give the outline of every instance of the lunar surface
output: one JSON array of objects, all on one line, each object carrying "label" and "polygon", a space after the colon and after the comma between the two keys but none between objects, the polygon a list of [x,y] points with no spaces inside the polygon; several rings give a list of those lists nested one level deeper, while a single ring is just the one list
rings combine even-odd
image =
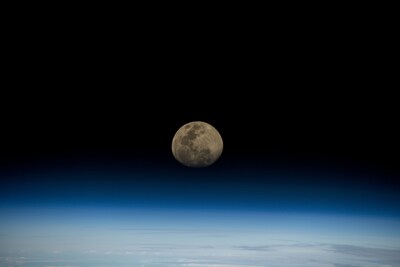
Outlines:
[{"label": "lunar surface", "polygon": [[223,149],[223,143],[222,138],[219,133],[214,127],[207,123],[199,121],[195,121],[183,125],[176,133],[172,142],[172,152],[177,161],[186,166],[197,168],[206,167],[212,164],[221,156]]}]

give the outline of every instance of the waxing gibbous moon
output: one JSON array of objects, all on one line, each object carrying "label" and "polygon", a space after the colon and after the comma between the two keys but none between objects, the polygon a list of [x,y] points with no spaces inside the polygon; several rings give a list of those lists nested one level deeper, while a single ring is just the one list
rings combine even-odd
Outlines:
[{"label": "waxing gibbous moon", "polygon": [[200,121],[195,121],[186,124],[179,128],[174,137],[172,143],[172,152],[176,160],[185,166],[197,168],[206,167],[214,163],[221,156],[223,149],[223,143],[222,138],[218,131],[214,127],[207,123]]}]

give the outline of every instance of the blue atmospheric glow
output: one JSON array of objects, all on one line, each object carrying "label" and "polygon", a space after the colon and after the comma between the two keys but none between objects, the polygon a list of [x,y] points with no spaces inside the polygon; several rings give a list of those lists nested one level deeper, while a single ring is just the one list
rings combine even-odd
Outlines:
[{"label": "blue atmospheric glow", "polygon": [[[42,171],[18,174],[8,178],[10,182],[4,182],[3,191],[0,197],[0,206],[7,207],[37,207],[102,207],[129,208],[204,209],[256,211],[331,213],[335,214],[364,215],[368,216],[375,215],[400,217],[400,196],[395,188],[388,186],[382,187],[378,184],[367,184],[368,177],[363,177],[363,174],[322,172],[314,173],[280,173],[264,171],[207,173],[200,175],[143,169],[118,172],[68,170]],[[352,181],[357,177],[358,184],[338,182],[347,180]]]},{"label": "blue atmospheric glow", "polygon": [[[94,266],[197,267],[259,267],[263,266],[330,267],[391,267],[400,266],[400,198],[395,189],[377,184],[366,183],[354,184],[364,178],[362,174],[321,172],[315,173],[278,173],[265,170],[234,172],[223,171],[215,173],[201,172],[197,174],[164,170],[149,170],[144,168],[123,171],[42,170],[3,175],[2,193],[0,199],[0,266],[21,266],[50,267]],[[334,180],[334,175],[360,175],[348,181],[342,177],[340,185]]]}]

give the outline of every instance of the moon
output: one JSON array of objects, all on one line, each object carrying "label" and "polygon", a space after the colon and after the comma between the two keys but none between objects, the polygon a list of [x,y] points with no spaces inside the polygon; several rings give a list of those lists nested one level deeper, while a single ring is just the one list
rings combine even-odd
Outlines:
[{"label": "moon", "polygon": [[172,153],[176,160],[187,167],[200,168],[209,166],[219,159],[223,150],[223,141],[221,136],[215,128],[206,122],[198,121],[194,121],[186,124],[179,128],[172,141]]}]

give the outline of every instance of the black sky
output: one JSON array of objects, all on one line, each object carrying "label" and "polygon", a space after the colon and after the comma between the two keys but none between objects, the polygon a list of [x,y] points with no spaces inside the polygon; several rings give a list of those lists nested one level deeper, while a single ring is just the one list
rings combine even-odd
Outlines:
[{"label": "black sky", "polygon": [[[128,16],[113,20],[91,19],[85,13],[82,20],[69,17],[13,22],[6,43],[0,112],[0,174],[2,191],[0,206],[84,206],[202,208],[217,208],[254,210],[303,211],[399,215],[400,170],[399,109],[392,48],[392,34],[388,28],[364,19],[319,13],[309,16],[297,10],[290,15],[285,7],[279,15],[254,17],[249,20],[229,20],[205,26],[203,18],[192,24],[176,20],[159,23]],[[195,170],[181,166],[171,155],[171,141],[177,129],[187,122],[196,120],[206,121],[219,129],[224,141],[224,150],[220,159],[210,168]]]},{"label": "black sky", "polygon": [[[142,159],[146,161],[170,159],[170,142],[175,131],[184,123],[194,120],[202,120],[213,124],[221,133],[225,141],[224,162],[228,167],[230,161],[256,165],[265,158],[278,163],[312,167],[328,164],[378,169],[382,171],[399,173],[400,133],[397,126],[399,109],[395,94],[391,92],[393,71],[387,63],[389,55],[384,48],[384,34],[367,27],[359,27],[355,24],[340,25],[336,23],[296,23],[292,20],[286,23],[280,22],[252,28],[228,28],[221,32],[186,31],[183,37],[180,31],[167,31],[166,26],[140,28],[127,35],[128,27],[108,29],[103,27],[79,27],[70,24],[48,25],[44,27],[24,26],[15,39],[10,39],[9,59],[6,74],[7,80],[3,84],[0,163],[2,169],[51,158],[63,160],[88,158],[101,159]],[[371,35],[380,36],[380,42],[372,41]]]}]

